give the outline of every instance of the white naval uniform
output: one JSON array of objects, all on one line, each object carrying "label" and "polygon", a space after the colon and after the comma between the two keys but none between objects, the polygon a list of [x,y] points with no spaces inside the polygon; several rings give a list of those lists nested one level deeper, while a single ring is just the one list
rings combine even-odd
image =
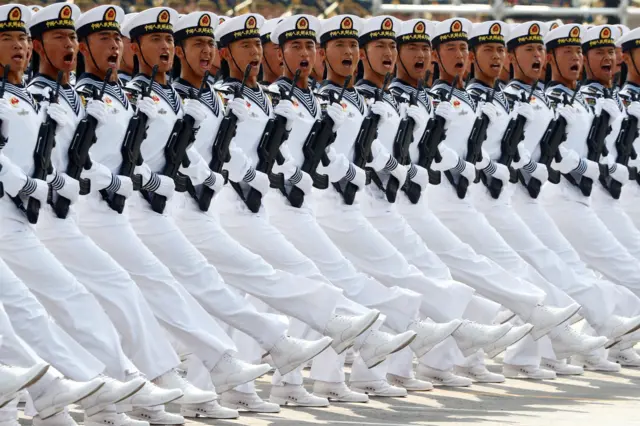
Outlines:
[{"label": "white naval uniform", "polygon": [[[560,230],[586,263],[592,268],[600,272],[613,282],[627,287],[640,296],[640,261],[633,257],[609,230],[591,207],[591,197],[585,197],[579,189],[563,177],[558,185],[549,185],[540,196],[542,202]],[[567,149],[575,151],[582,161],[586,161],[588,152],[586,140],[594,116],[581,93],[577,94],[574,105],[579,114],[575,121],[569,124],[566,141],[563,145]],[[563,98],[570,98],[574,91],[560,84],[552,84],[547,89],[547,95],[554,105],[561,102]],[[579,174],[571,173],[579,180]],[[594,188],[599,184],[594,182]]]},{"label": "white naval uniform", "polygon": [[[127,271],[142,293],[153,313],[163,326],[179,341],[204,360],[209,370],[217,363],[224,353],[236,350],[233,343],[217,323],[182,286],[171,274],[168,268],[154,255],[137,234],[128,218],[136,216],[133,200],[139,199],[136,193],[128,201],[124,211],[121,215],[110,208],[97,191],[93,190],[77,205],[79,220],[83,232],[87,234],[123,268]],[[121,150],[122,143],[130,119],[133,115],[133,109],[119,85],[110,85],[104,99],[109,104],[108,111],[112,119],[109,126],[99,127],[97,131],[97,143],[91,147],[92,158],[105,166],[114,174],[118,173],[122,161]],[[173,362],[175,355],[171,349],[166,355]],[[89,86],[93,83],[85,78],[81,84]],[[171,228],[166,226],[167,234],[171,235]],[[166,245],[171,246],[174,242]]]},{"label": "white naval uniform", "polygon": [[[591,206],[601,220],[616,238],[633,257],[640,261],[640,230],[636,228],[632,220],[623,208],[621,199],[614,199],[604,186],[599,182],[594,182],[591,196],[592,200]],[[622,115],[616,120],[611,120],[609,124],[612,129],[605,140],[608,151],[608,158],[609,164],[616,163],[617,151],[615,144],[623,119],[628,115],[617,90],[613,90],[612,97],[619,106]],[[595,105],[596,99],[604,97],[604,88],[600,83],[592,82],[581,86],[581,92],[589,105]],[[638,186],[636,182],[628,182],[621,191],[621,198],[626,197],[627,188],[633,185]],[[617,168],[627,168],[621,164],[616,164]]]},{"label": "white naval uniform", "polygon": [[[623,207],[638,229],[640,229],[640,181],[632,181],[625,185],[622,192],[621,201]],[[627,82],[621,90],[620,95],[627,107],[628,107],[633,95],[638,99],[640,99],[640,85],[629,82]],[[636,159],[631,159],[629,162],[629,166],[636,167],[640,166],[640,156],[636,156]],[[637,155],[640,149],[640,137],[637,137],[633,143]]]},{"label": "white naval uniform", "polygon": [[[128,370],[136,370],[122,351],[117,333],[111,322],[94,296],[67,270],[63,266],[36,236],[35,227],[28,223],[26,215],[18,209],[7,193],[0,201],[1,232],[0,256],[25,285],[32,291],[59,325],[84,347],[104,364],[110,376],[122,380]],[[34,165],[33,154],[41,122],[34,99],[24,88],[6,84],[5,98],[15,107],[15,117],[4,124],[8,127],[7,144],[3,149],[3,154],[28,177],[33,173]],[[41,206],[40,219],[46,218],[48,206]],[[73,90],[69,85],[67,90]]]},{"label": "white naval uniform", "polygon": [[[71,205],[67,219],[58,219],[49,205],[41,215],[37,229],[37,235],[61,262],[98,300],[121,337],[123,350],[140,371],[152,380],[179,365],[179,360],[139,289],[123,268],[95,243],[79,229],[75,205]],[[71,90],[61,91],[60,102],[66,108],[68,117],[73,117],[74,123],[86,115],[82,98]],[[65,171],[69,160],[67,154],[73,133],[66,133],[66,137],[58,133],[55,146],[53,166],[60,172]],[[31,92],[46,98],[54,83],[48,79],[38,78],[30,87]],[[104,178],[106,183],[101,187],[96,186],[96,182],[92,182],[95,191],[106,188],[113,180],[109,172]],[[105,105],[109,108],[113,99],[106,95]],[[103,84],[99,81],[87,89],[97,88]],[[110,219],[106,218],[102,225],[107,225]],[[87,86],[75,88],[82,91]],[[105,129],[99,130],[103,135]],[[112,239],[117,237],[111,233]]]}]

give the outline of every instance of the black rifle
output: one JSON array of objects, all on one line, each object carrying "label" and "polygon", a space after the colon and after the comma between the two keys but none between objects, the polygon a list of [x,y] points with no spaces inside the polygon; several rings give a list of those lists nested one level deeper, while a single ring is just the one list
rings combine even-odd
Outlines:
[{"label": "black rifle", "polygon": [[[355,154],[353,164],[357,167],[365,169],[367,163],[372,160],[371,150],[373,141],[377,135],[377,129],[380,116],[374,113],[370,110],[368,114],[364,119],[355,142]],[[340,188],[340,182],[334,183],[334,187],[341,193],[345,204],[352,205],[355,200],[355,195],[359,188],[351,182],[346,182],[344,189]],[[377,102],[382,101],[384,92],[392,74],[386,73],[382,87],[376,90],[374,100]],[[367,174],[375,174],[375,171],[367,171]]]},{"label": "black rifle", "polygon": [[[228,173],[222,169],[224,164],[231,160],[229,149],[230,143],[236,133],[237,121],[237,117],[230,109],[221,122],[215,139],[212,146],[212,158],[209,164],[209,168],[213,171],[222,175],[228,181]],[[208,211],[214,194],[214,190],[203,184],[198,200],[198,204],[201,211]],[[246,80],[251,70],[251,65],[247,65],[241,85],[234,90],[234,99],[238,98],[242,99],[242,95]],[[242,189],[238,187],[240,191],[239,195],[243,196]]]},{"label": "black rifle", "polygon": [[[417,164],[426,169],[429,174],[429,183],[433,185],[438,185],[441,181],[441,175],[439,171],[432,170],[431,166],[434,160],[439,163],[442,159],[439,149],[439,145],[446,138],[445,129],[446,119],[434,113],[434,117],[429,120],[427,127],[418,145],[420,156]],[[415,186],[406,194],[411,202],[415,204],[419,201],[422,190]],[[456,75],[450,88],[449,92],[440,99],[441,102],[450,102],[454,90],[458,83],[460,77]]]},{"label": "black rifle", "polygon": [[[10,65],[6,64],[3,68],[3,73],[2,82],[0,85],[0,99],[4,98],[5,89],[5,85],[7,81],[10,70]],[[5,136],[0,134],[0,149],[5,146],[8,140]],[[2,182],[0,182],[0,198],[4,197],[4,188]],[[2,121],[0,119],[0,129],[2,125]],[[2,170],[2,165],[0,165],[0,170]]]},{"label": "black rifle", "polygon": [[[489,119],[487,115],[482,113],[475,121],[468,140],[467,153],[465,160],[473,165],[482,160],[482,145],[486,138],[486,131],[489,123]],[[456,188],[456,193],[460,199],[464,199],[468,190],[469,180],[464,176],[460,174]],[[491,104],[498,86],[499,82],[497,80],[494,87],[487,95],[485,103]],[[454,182],[451,172],[446,172],[448,178],[453,185]],[[480,174],[476,169],[476,177],[473,182],[478,182]]]},{"label": "black rifle", "polygon": [[[636,167],[628,167],[629,160],[637,158],[637,154],[633,145],[633,143],[638,136],[638,119],[634,116],[628,115],[623,121],[615,143],[617,154],[616,163],[627,166],[629,173],[630,180],[638,180],[638,172]],[[619,199],[621,194],[622,184],[612,178],[607,189],[614,199]],[[638,98],[636,94],[631,94],[631,102],[637,102]]]},{"label": "black rifle", "polygon": [[[135,167],[143,164],[143,159],[140,152],[141,145],[146,137],[146,130],[148,117],[138,109],[129,122],[121,148],[121,152],[123,160],[119,172],[119,176],[126,176],[132,179],[133,186],[134,190],[140,190],[142,183],[142,179],[140,175],[134,175]],[[126,200],[124,196],[116,193],[111,197],[109,193],[105,190],[101,190],[101,195],[111,208],[120,214],[123,212]],[[158,65],[155,65],[152,70],[150,81],[147,87],[142,86],[141,97],[149,97],[152,89],[152,86],[158,71]]]},{"label": "black rifle", "polygon": [[[313,181],[313,186],[320,189],[327,189],[329,185],[329,179],[327,175],[321,175],[316,171],[321,161],[324,166],[328,166],[330,161],[326,153],[326,148],[334,142],[336,135],[333,129],[335,123],[331,117],[324,111],[322,118],[315,121],[306,139],[302,150],[305,158],[300,170],[310,175]],[[291,205],[298,208],[301,207],[304,201],[304,193],[301,189],[294,186],[290,190],[288,198]],[[351,76],[347,76],[340,92],[335,99],[333,91],[329,95],[329,104],[341,102],[345,90],[351,80]]]},{"label": "black rifle", "polygon": [[[548,169],[548,178],[549,182],[556,184],[560,182],[561,176],[560,172],[552,169],[551,166],[552,161],[555,157],[556,162],[560,162],[562,157],[559,151],[559,147],[566,139],[566,130],[567,122],[560,114],[557,119],[551,120],[540,142],[541,155],[539,163],[545,164]],[[529,193],[532,198],[537,198],[541,188],[541,183],[538,179],[531,177],[526,186]],[[564,102],[569,105],[572,105],[580,89],[581,82],[579,81],[569,102]]]},{"label": "black rifle", "polygon": [[[51,154],[55,144],[55,135],[57,124],[48,114],[45,120],[40,127],[34,152],[34,171],[32,178],[42,180],[46,180],[46,178],[53,170],[51,162]],[[34,224],[38,221],[41,204],[39,200],[33,197],[29,197],[26,212],[27,218],[30,223]],[[59,71],[57,77],[55,90],[50,93],[49,104],[57,103],[60,89],[63,72]]]},{"label": "black rifle", "polygon": [[[79,181],[80,185],[80,195],[87,195],[90,191],[90,181],[86,179],[81,178],[82,171],[90,169],[93,165],[89,156],[89,151],[91,147],[96,141],[96,133],[97,121],[94,117],[87,114],[79,123],[69,148],[68,153],[68,164],[66,172],[70,177]],[[70,205],[70,200],[58,194],[53,206],[54,211],[57,217],[63,219],[67,217]],[[108,68],[100,93],[94,87],[93,92],[93,99],[97,101],[102,99],[105,90],[112,73],[112,69]]]},{"label": "black rifle", "polygon": [[[179,174],[180,167],[187,167],[191,164],[186,152],[194,141],[195,137],[194,131],[195,121],[193,117],[189,115],[184,115],[182,119],[177,119],[171,132],[164,150],[165,158],[165,164],[160,174],[172,178],[175,182],[175,188],[176,192],[185,192],[191,183],[188,177]],[[152,210],[157,213],[162,214],[166,207],[167,198],[160,194],[143,191],[143,193],[151,205]],[[198,91],[195,97],[192,89],[190,96],[193,100],[201,97],[208,80],[209,72],[206,71]],[[195,197],[195,191],[190,191],[191,195]]]},{"label": "black rifle", "polygon": [[[284,177],[282,174],[274,175],[272,173],[273,166],[276,161],[280,164],[284,164],[284,158],[279,150],[281,146],[286,140],[289,134],[286,130],[287,118],[283,116],[276,114],[274,118],[269,119],[264,130],[258,146],[258,154],[259,160],[255,170],[264,173],[269,177],[271,183],[271,187],[277,188],[286,196]],[[261,207],[262,194],[256,189],[251,187],[245,199],[245,203],[251,212],[257,213]],[[300,74],[300,70],[296,70],[292,83],[291,90],[282,97],[282,100],[290,100]]]},{"label": "black rifle", "polygon": [[[413,118],[406,116],[400,122],[393,146],[394,156],[400,165],[408,165],[411,161],[409,151],[410,146],[413,141],[413,131],[415,126],[415,122]],[[397,193],[399,188],[399,180],[394,176],[390,174],[386,187],[386,197],[389,203],[395,203]],[[409,104],[411,106],[417,105],[417,95],[423,90],[423,80],[419,80],[416,92],[410,95]],[[411,182],[407,177],[405,184],[406,187],[417,185],[415,182]]]},{"label": "black rifle", "polygon": [[[507,166],[509,170],[510,176],[509,182],[514,183],[518,183],[518,172],[511,167],[512,161],[519,161],[520,159],[518,148],[519,143],[524,139],[524,127],[526,123],[526,118],[519,114],[515,118],[510,121],[501,141],[501,155],[497,163]],[[503,182],[498,179],[491,179],[488,183],[485,178],[484,182],[493,198],[498,199],[502,190]],[[530,103],[535,89],[537,85],[537,80],[532,85],[528,98],[524,99],[525,103]]]}]

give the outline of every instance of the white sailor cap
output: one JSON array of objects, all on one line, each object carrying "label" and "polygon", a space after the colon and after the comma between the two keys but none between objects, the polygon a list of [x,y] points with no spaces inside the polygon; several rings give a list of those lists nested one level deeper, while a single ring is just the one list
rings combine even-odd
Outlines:
[{"label": "white sailor cap", "polygon": [[640,26],[626,33],[619,38],[616,42],[616,46],[622,48],[623,52],[627,52],[633,49],[640,47]]},{"label": "white sailor cap", "polygon": [[43,7],[39,5],[29,5],[28,8],[31,12],[33,14],[41,10]]},{"label": "white sailor cap", "polygon": [[220,48],[228,46],[231,43],[240,40],[250,38],[260,38],[260,29],[264,23],[265,18],[258,14],[250,13],[234,17],[226,20],[218,26],[214,33],[218,44]]},{"label": "white sailor cap", "polygon": [[177,23],[174,26],[174,38],[177,43],[191,37],[203,36],[214,37],[214,32],[218,25],[217,15],[210,12],[202,11],[195,11],[197,12],[192,12],[178,19]]},{"label": "white sailor cap", "polygon": [[581,26],[577,24],[568,24],[566,25],[562,25],[548,32],[544,37],[545,47],[549,50],[559,47],[572,46],[582,46],[581,35],[582,33]]},{"label": "white sailor cap", "polygon": [[547,32],[548,32],[557,28],[560,26],[564,25],[563,21],[559,19],[554,20],[545,22],[547,28]]},{"label": "white sailor cap", "polygon": [[329,41],[337,39],[358,39],[359,34],[362,29],[363,25],[362,19],[353,15],[338,15],[322,21],[320,30],[318,34],[318,40],[323,46]]},{"label": "white sailor cap", "polygon": [[66,29],[75,30],[74,21],[78,18],[81,13],[79,7],[74,4],[62,3],[55,3],[41,9],[32,16],[28,24],[30,33],[33,38],[37,38],[47,31]]},{"label": "white sailor cap", "polygon": [[469,47],[474,47],[483,44],[494,43],[505,44],[505,40],[508,35],[508,28],[507,24],[501,21],[486,21],[484,22],[472,24],[470,32],[468,36]]},{"label": "white sailor cap", "polygon": [[123,21],[121,25],[121,33],[123,37],[130,38],[130,35],[131,23],[133,20],[133,18],[139,13],[135,12],[134,13],[130,13],[126,14]]},{"label": "white sailor cap", "polygon": [[629,32],[630,30],[630,28],[628,26],[620,24],[615,24],[617,25],[613,25],[618,31],[618,33],[616,39],[620,38],[623,35]]},{"label": "white sailor cap", "polygon": [[278,24],[278,23],[282,21],[282,18],[275,18],[266,20],[260,28],[260,38],[263,44],[270,43],[271,41],[271,34]]},{"label": "white sailor cap", "polygon": [[26,24],[31,19],[31,12],[28,7],[18,4],[8,4],[0,6],[0,32],[17,31],[27,33]]},{"label": "white sailor cap", "polygon": [[396,36],[396,32],[401,28],[402,21],[392,16],[384,15],[372,17],[363,21],[362,29],[359,34],[359,44],[361,47],[372,41],[383,39],[390,39],[395,40]]},{"label": "white sailor cap", "polygon": [[435,25],[430,21],[423,19],[412,19],[401,23],[400,27],[396,32],[396,41],[398,45],[406,43],[421,42],[431,43],[431,35],[433,32]]},{"label": "white sailor cap", "polygon": [[432,43],[434,47],[440,45],[438,44],[454,41],[468,41],[468,35],[473,24],[468,19],[462,18],[450,18],[435,25],[434,32],[432,36]]},{"label": "white sailor cap", "polygon": [[506,44],[509,51],[513,50],[519,46],[529,44],[544,44],[543,39],[546,32],[546,24],[540,21],[531,21],[523,23],[516,24],[511,28],[506,40]]},{"label": "white sailor cap", "polygon": [[122,8],[117,6],[105,5],[101,5],[89,10],[81,15],[75,22],[75,27],[79,38],[82,39],[93,33],[104,31],[116,31],[120,34],[121,23],[123,22],[125,14]]},{"label": "white sailor cap", "polygon": [[131,22],[128,22],[129,36],[133,41],[143,35],[155,33],[173,33],[173,25],[178,21],[178,13],[173,9],[166,7],[156,7],[142,11],[132,18]]},{"label": "white sailor cap", "polygon": [[617,32],[616,28],[611,25],[603,25],[599,26],[595,26],[586,31],[582,36],[582,48],[583,52],[587,52],[588,50],[603,47],[615,47],[615,36]]},{"label": "white sailor cap", "polygon": [[315,42],[320,25],[319,19],[311,15],[294,15],[289,17],[282,19],[271,32],[270,36],[272,42],[281,46],[288,41],[298,39],[313,39]]}]

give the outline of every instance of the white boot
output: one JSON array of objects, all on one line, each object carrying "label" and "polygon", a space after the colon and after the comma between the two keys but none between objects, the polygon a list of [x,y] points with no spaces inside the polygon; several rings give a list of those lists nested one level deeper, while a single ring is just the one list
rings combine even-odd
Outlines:
[{"label": "white boot", "polygon": [[81,404],[87,416],[91,417],[103,410],[107,407],[121,402],[134,395],[144,387],[146,381],[141,377],[137,377],[127,382],[122,382],[106,376],[100,376],[105,384],[96,392],[83,400]]},{"label": "white boot", "polygon": [[352,346],[356,338],[366,331],[371,328],[378,318],[381,313],[376,310],[372,310],[366,314],[361,316],[347,316],[334,314],[327,324],[323,334],[333,339],[332,346],[336,353],[340,354],[345,350]]},{"label": "white boot", "polygon": [[52,382],[50,386],[47,386],[42,394],[33,397],[33,403],[41,420],[45,420],[64,410],[68,405],[75,404],[86,399],[98,391],[104,386],[105,382],[103,376],[87,382],[76,382],[62,378],[58,378]]},{"label": "white boot", "polygon": [[237,386],[254,380],[265,374],[270,370],[270,366],[267,364],[253,365],[240,360],[229,354],[224,354],[222,358],[213,368],[210,373],[211,379],[218,393],[222,394]]},{"label": "white boot", "polygon": [[455,332],[462,324],[462,320],[453,320],[446,323],[440,323],[421,321],[416,321],[409,325],[408,330],[413,331],[417,334],[415,339],[410,345],[410,347],[418,359],[424,355]]},{"label": "white boot", "polygon": [[310,360],[332,345],[332,339],[326,336],[316,341],[308,341],[294,338],[287,336],[283,336],[269,351],[275,366],[282,376],[289,373],[304,363]]},{"label": "white boot", "polygon": [[492,324],[497,325],[503,324],[508,322],[515,317],[515,313],[505,308],[502,308],[498,313],[492,322]]},{"label": "white boot", "polygon": [[313,394],[327,399],[332,402],[346,402],[365,403],[370,400],[366,394],[353,391],[343,382],[327,382],[316,380],[314,383]]},{"label": "white boot", "polygon": [[617,315],[613,315],[601,326],[594,326],[594,328],[598,334],[598,335],[605,336],[613,342],[626,335],[631,334],[640,329],[640,316],[632,317],[622,317]]},{"label": "white boot", "polygon": [[575,303],[563,308],[554,308],[542,305],[537,305],[528,319],[522,318],[525,322],[532,324],[534,328],[531,333],[532,338],[536,341],[543,337],[553,329],[566,322],[578,312],[581,308],[579,305]]},{"label": "white boot", "polygon": [[221,394],[221,404],[225,407],[233,409],[259,413],[276,413],[280,412],[280,405],[264,401],[254,392],[250,393],[240,392],[236,390],[231,390]]},{"label": "white boot", "polygon": [[426,380],[436,385],[450,387],[466,387],[471,386],[472,382],[469,378],[459,376],[448,370],[441,370],[429,367],[422,364],[419,364],[416,372],[418,379]]},{"label": "white boot", "polygon": [[640,367],[640,355],[632,348],[624,350],[617,350],[614,348],[609,351],[609,355],[608,357],[609,361],[617,363],[624,367]]},{"label": "white boot", "polygon": [[392,386],[386,379],[380,379],[382,380],[350,382],[351,389],[357,392],[363,393],[369,396],[382,397],[407,397],[407,390],[401,387]]},{"label": "white boot", "polygon": [[235,419],[239,417],[238,411],[230,408],[223,407],[215,400],[203,404],[187,405],[181,405],[181,415],[186,418],[197,418],[201,417],[215,419]]},{"label": "white boot", "polygon": [[554,359],[544,358],[543,356],[541,363],[541,367],[554,372],[558,375],[580,375],[584,374],[584,370],[582,367],[566,363],[566,362]]},{"label": "white boot", "polygon": [[565,324],[551,331],[549,335],[556,358],[561,359],[568,358],[574,355],[581,354],[586,355],[600,348],[604,347],[608,340],[606,336],[594,337],[575,331],[570,325]]},{"label": "white boot", "polygon": [[130,418],[126,414],[113,411],[106,410],[91,416],[87,416],[85,412],[84,422],[84,426],[150,426],[149,422]]},{"label": "white boot", "polygon": [[44,420],[38,415],[33,418],[33,426],[78,426],[76,422],[66,410],[64,410]]},{"label": "white boot", "polygon": [[182,390],[178,389],[164,389],[157,386],[152,382],[146,381],[144,386],[138,392],[117,404],[120,406],[128,406],[131,407],[120,411],[129,411],[134,407],[152,407],[167,404],[172,402],[183,396]]},{"label": "white boot", "polygon": [[505,381],[505,377],[502,375],[497,373],[493,373],[488,370],[485,365],[477,365],[469,367],[456,366],[456,373],[461,376],[466,377],[476,382],[481,383],[502,383]]},{"label": "white boot", "polygon": [[159,407],[152,408],[137,408],[132,411],[127,413],[128,416],[133,419],[147,422],[151,425],[181,425],[185,423],[184,419],[182,416],[168,412],[163,409],[159,409]]},{"label": "white boot", "polygon": [[403,349],[411,343],[416,338],[416,333],[412,331],[408,331],[394,336],[392,334],[377,330],[370,330],[367,335],[361,337],[357,342],[354,348],[359,351],[360,355],[368,368],[372,368],[378,365],[384,361],[386,357]]},{"label": "white boot", "polygon": [[306,407],[326,407],[330,405],[329,400],[326,398],[317,396],[307,392],[303,385],[294,385],[285,383],[284,385],[272,386],[269,401],[281,406],[288,405]]},{"label": "white boot", "polygon": [[482,325],[468,320],[464,320],[461,326],[452,334],[459,348],[465,357],[467,357],[504,336],[509,332],[513,326],[509,323],[500,325]]},{"label": "white boot", "polygon": [[215,400],[217,396],[215,392],[201,390],[190,383],[179,375],[175,369],[166,373],[154,380],[155,383],[158,387],[166,389],[178,389],[182,391],[183,395],[174,401],[177,404],[203,404]]},{"label": "white boot", "polygon": [[572,357],[572,363],[578,365],[582,366],[586,370],[591,371],[614,372],[618,372],[621,370],[621,366],[614,362],[608,361],[607,359],[597,356],[586,356],[579,355]]},{"label": "white boot", "polygon": [[16,398],[18,392],[34,384],[43,377],[49,368],[49,365],[45,363],[39,363],[29,368],[23,368],[0,365],[0,408],[5,406],[8,402]]},{"label": "white boot", "polygon": [[520,326],[515,326],[499,339],[483,348],[488,358],[493,359],[508,348],[510,346],[518,342],[528,335],[533,330],[533,325],[529,324],[525,324]]},{"label": "white boot", "polygon": [[387,379],[390,384],[394,386],[403,388],[409,391],[428,391],[433,390],[433,384],[428,381],[420,380],[414,377],[404,377],[388,373],[387,375]]},{"label": "white boot", "polygon": [[519,379],[546,380],[556,379],[556,373],[533,365],[515,365],[503,364],[503,373],[506,378]]}]

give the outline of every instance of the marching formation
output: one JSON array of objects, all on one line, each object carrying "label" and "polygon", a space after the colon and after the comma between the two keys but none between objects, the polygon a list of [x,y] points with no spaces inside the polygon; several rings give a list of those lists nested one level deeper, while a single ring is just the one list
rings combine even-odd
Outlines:
[{"label": "marching formation", "polygon": [[[88,426],[182,425],[185,417],[236,418],[239,411],[278,412],[281,406],[327,406],[333,402],[367,402],[369,397],[403,397],[410,391],[521,379],[547,380],[591,370],[617,372],[621,367],[640,367],[640,357],[633,346],[640,341],[640,138],[640,30],[610,25],[586,27],[558,22],[476,23],[457,17],[441,22],[341,15],[322,20],[305,14],[270,20],[254,13],[225,19],[204,11],[181,15],[162,6],[126,15],[119,6],[99,6],[83,13],[72,3],[46,6],[0,5],[0,335],[0,426],[17,426],[17,404],[22,390],[35,426],[75,426],[67,406],[79,403]],[[259,398],[252,382],[274,369],[269,402]],[[504,353],[502,375],[488,371],[484,361]],[[312,389],[304,388],[302,370],[311,362]],[[347,354],[354,355],[348,382],[343,371]],[[164,411],[167,403],[180,404],[180,415]]]}]

